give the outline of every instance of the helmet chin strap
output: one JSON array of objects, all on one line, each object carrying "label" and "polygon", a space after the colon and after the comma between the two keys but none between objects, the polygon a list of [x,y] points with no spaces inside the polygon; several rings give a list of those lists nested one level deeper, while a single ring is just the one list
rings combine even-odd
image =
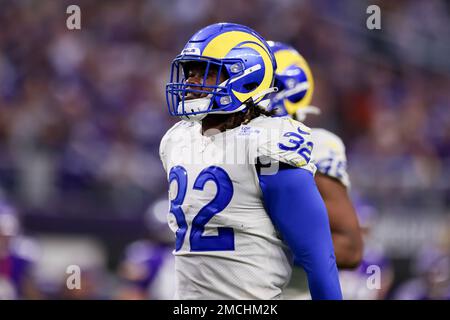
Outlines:
[{"label": "helmet chin strap", "polygon": [[[236,109],[231,111],[219,111],[203,112],[200,111],[206,111],[210,104],[211,99],[213,95],[208,95],[207,97],[194,99],[185,101],[184,104],[185,110],[192,112],[200,112],[202,113],[188,115],[184,115],[180,118],[187,121],[200,121],[204,119],[208,114],[227,114],[241,112],[247,108],[246,102]],[[277,87],[271,87],[250,98],[254,101],[268,94],[279,91]],[[270,103],[270,99],[266,99],[256,103],[257,106],[265,110]]]},{"label": "helmet chin strap", "polygon": [[[200,98],[184,101],[184,110],[190,112],[199,112],[201,113],[180,116],[180,118],[184,120],[193,122],[194,121],[199,122],[205,118],[210,112],[205,112],[208,108],[211,102],[212,96],[214,95],[210,94],[203,98]],[[229,81],[228,79],[218,85],[221,87]],[[179,102],[178,108],[182,110],[182,102]]]},{"label": "helmet chin strap", "polygon": [[312,114],[319,115],[321,112],[319,108],[314,106],[307,106],[298,110],[297,110],[295,114],[298,121],[303,121],[305,120],[307,115],[310,114]]},{"label": "helmet chin strap", "polygon": [[[203,112],[201,111],[206,111],[210,104],[212,95],[205,96],[207,97],[188,100],[184,101],[184,110],[190,112],[200,112],[196,114],[186,115],[180,116],[181,119],[188,121],[201,121],[208,113]],[[182,107],[182,102],[180,102],[179,105],[179,109],[183,108]]]},{"label": "helmet chin strap", "polygon": [[256,95],[251,98],[255,101],[264,96],[271,93],[278,92],[278,88],[276,87],[271,87],[267,89],[262,91]]},{"label": "helmet chin strap", "polygon": [[[186,115],[180,116],[181,119],[188,121],[200,121],[204,119],[207,115],[212,113],[217,114],[227,114],[240,112],[246,109],[247,107],[246,103],[244,103],[239,107],[234,110],[230,111],[214,111],[206,112],[211,102],[212,96],[214,95],[210,94],[204,98],[200,98],[184,101],[184,110],[190,112],[200,112],[196,114]],[[268,94],[273,93],[278,91],[278,87],[271,87],[267,89],[260,92],[254,96],[250,98],[252,101],[256,101],[262,97]],[[270,99],[266,99],[254,104],[265,110],[270,103]],[[221,86],[225,84],[230,80],[228,79],[218,85]],[[182,102],[180,102],[178,107],[181,109],[182,105]]]},{"label": "helmet chin strap", "polygon": [[306,81],[298,83],[293,87],[293,88],[285,90],[276,95],[276,99],[279,100],[285,99],[286,98],[290,96],[306,90],[310,87],[310,84]]},{"label": "helmet chin strap", "polygon": [[[259,93],[259,94],[252,98],[253,100],[254,101],[255,101],[264,96],[271,93],[278,92],[279,89],[276,87],[271,87],[269,88]],[[257,103],[256,104],[257,106],[265,110],[267,110],[268,107],[270,103],[270,99],[264,99]]]}]

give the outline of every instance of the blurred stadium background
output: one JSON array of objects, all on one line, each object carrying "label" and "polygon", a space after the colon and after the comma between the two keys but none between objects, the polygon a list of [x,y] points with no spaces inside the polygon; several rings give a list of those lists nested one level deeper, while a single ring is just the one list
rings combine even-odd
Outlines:
[{"label": "blurred stadium background", "polygon": [[[11,212],[20,219],[21,229],[5,217],[0,242],[0,298],[140,298],[163,299],[169,297],[172,275],[163,265],[170,265],[170,235],[165,224],[167,181],[158,157],[159,140],[174,121],[167,113],[164,91],[171,61],[194,32],[208,24],[223,21],[245,24],[255,29],[267,39],[292,43],[311,63],[316,85],[313,105],[320,107],[323,115],[307,118],[307,125],[325,127],[341,136],[346,144],[354,199],[358,211],[372,229],[366,245],[381,250],[389,266],[389,280],[379,298],[391,299],[450,298],[450,3],[443,0],[417,1],[249,0],[244,1],[168,0],[99,1],[0,0],[0,184],[1,196],[0,217]],[[66,290],[66,266],[75,264],[82,269],[82,290]],[[81,7],[81,30],[67,30],[66,7],[75,3]],[[376,3],[381,9],[381,30],[368,30],[366,7]],[[23,259],[7,260],[11,244]],[[10,266],[14,263],[21,266],[19,271]]]}]

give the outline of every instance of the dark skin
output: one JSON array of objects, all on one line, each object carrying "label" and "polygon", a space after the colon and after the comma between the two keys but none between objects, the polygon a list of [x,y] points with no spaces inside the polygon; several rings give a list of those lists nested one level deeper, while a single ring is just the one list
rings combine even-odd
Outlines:
[{"label": "dark skin", "polygon": [[[315,179],[318,188],[327,208],[338,269],[349,269],[356,268],[361,262],[363,250],[363,241],[356,214],[351,201],[348,195],[346,187],[336,179],[317,173]],[[253,107],[244,112],[225,114],[208,114],[202,121],[202,134],[208,135],[208,130],[213,129],[221,131],[232,129],[257,117],[262,113],[257,107]],[[187,69],[186,82],[188,83],[200,85],[203,81],[205,70],[205,65],[200,63],[191,63]],[[206,85],[215,85],[217,80],[218,70],[215,68],[210,68],[206,81]],[[201,94],[197,93],[188,93],[185,99],[193,99],[205,97],[206,93]],[[226,80],[225,74],[221,72],[219,82],[220,83]]]},{"label": "dark skin", "polygon": [[363,251],[363,244],[362,235],[355,210],[348,194],[347,189],[341,182],[333,178],[317,172],[315,176],[315,181],[321,195],[325,203],[328,213],[338,269],[349,269],[356,268],[361,262]]},{"label": "dark skin", "polygon": [[[215,129],[222,132],[226,130],[234,128],[238,126],[242,123],[250,120],[253,113],[249,111],[245,113],[219,114],[208,114],[202,121],[202,134],[208,135],[208,130]],[[187,64],[185,69],[186,75],[186,83],[198,85],[202,85],[205,71],[205,63],[190,62],[192,63]],[[212,65],[209,70],[205,83],[207,85],[217,85],[218,68]],[[186,100],[201,98],[206,97],[207,93],[199,93],[189,92],[186,96]],[[221,72],[218,83],[225,81],[227,77],[225,73]],[[213,89],[201,87],[200,87],[201,90],[210,91]]]}]

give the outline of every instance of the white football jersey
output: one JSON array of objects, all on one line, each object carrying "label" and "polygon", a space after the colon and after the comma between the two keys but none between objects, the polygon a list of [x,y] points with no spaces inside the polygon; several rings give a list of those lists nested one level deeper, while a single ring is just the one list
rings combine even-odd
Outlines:
[{"label": "white football jersey", "polygon": [[344,143],[342,141],[338,136],[324,129],[318,128],[311,128],[312,140],[314,144],[313,155],[312,154],[313,161],[317,168],[317,171],[325,175],[338,179],[342,184],[348,188],[350,187],[350,183],[349,176],[347,172],[347,162]]},{"label": "white football jersey", "polygon": [[264,207],[255,163],[257,158],[263,156],[314,172],[316,167],[310,160],[312,146],[310,129],[301,123],[288,118],[273,118],[261,116],[246,124],[211,136],[201,135],[201,125],[197,123],[181,121],[174,125],[161,140],[160,154],[170,185],[169,195],[171,206],[168,218],[169,225],[176,235],[175,263],[176,275],[176,299],[280,299],[282,290],[290,279],[292,267],[291,255],[277,233]]}]

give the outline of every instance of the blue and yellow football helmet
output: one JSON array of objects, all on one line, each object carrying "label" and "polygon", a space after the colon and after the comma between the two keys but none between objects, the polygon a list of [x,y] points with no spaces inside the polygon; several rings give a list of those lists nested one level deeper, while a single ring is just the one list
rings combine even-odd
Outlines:
[{"label": "blue and yellow football helmet", "polygon": [[[246,26],[230,23],[218,23],[206,27],[197,32],[187,43],[181,53],[172,62],[170,80],[166,87],[166,98],[170,114],[188,120],[200,120],[210,113],[230,113],[244,111],[247,107],[246,102],[251,101],[256,104],[262,103],[266,95],[277,90],[273,88],[274,74],[276,67],[276,60],[267,42],[257,33]],[[204,72],[203,80],[200,84],[187,83],[189,67],[191,63],[202,64]],[[210,70],[215,70],[215,84],[206,83]],[[194,94],[195,98],[190,99]]]},{"label": "blue and yellow football helmet", "polygon": [[275,85],[278,89],[278,93],[272,96],[270,105],[268,109],[275,112],[275,116],[284,116],[298,114],[309,107],[314,89],[314,80],[309,65],[297,50],[286,44],[278,42],[267,41],[272,50],[276,59],[277,67],[275,74]]}]

